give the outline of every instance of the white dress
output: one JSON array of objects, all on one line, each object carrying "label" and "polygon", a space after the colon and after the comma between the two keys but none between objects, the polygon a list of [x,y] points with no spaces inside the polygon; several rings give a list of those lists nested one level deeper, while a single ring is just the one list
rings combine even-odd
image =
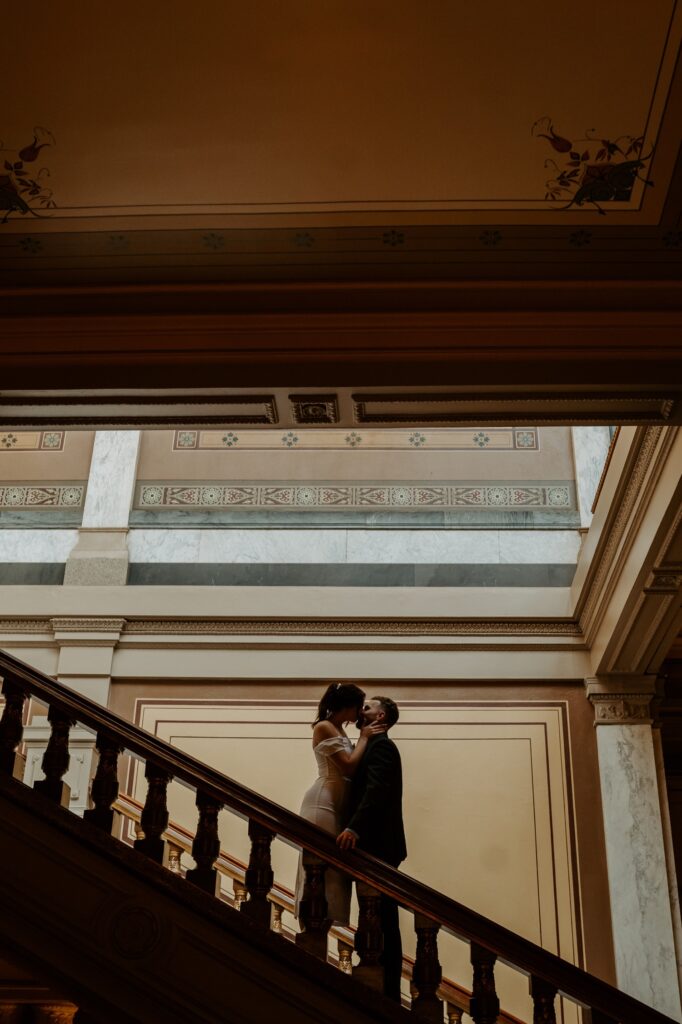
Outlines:
[{"label": "white dress", "polygon": [[[301,816],[336,836],[341,831],[350,792],[350,782],[332,760],[331,755],[340,752],[352,754],[354,746],[350,738],[338,736],[323,740],[314,747],[314,752],[319,776],[304,795],[300,811]],[[351,888],[351,878],[328,867],[325,876],[325,885],[329,919],[341,923],[349,923]],[[296,885],[296,916],[302,896],[304,877],[301,854],[299,861]]]}]

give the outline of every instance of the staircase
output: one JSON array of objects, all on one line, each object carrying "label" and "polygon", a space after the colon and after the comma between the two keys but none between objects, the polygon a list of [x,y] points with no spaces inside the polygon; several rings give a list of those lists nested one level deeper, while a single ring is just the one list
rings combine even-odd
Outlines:
[{"label": "staircase", "polygon": [[[670,1019],[497,924],[360,851],[341,854],[329,834],[149,734],[11,656],[0,651],[0,674],[5,705],[0,725],[0,955],[32,968],[39,980],[79,1007],[74,1024],[161,1022],[168,1024],[279,1022],[356,1022],[444,1021],[443,982],[438,957],[438,935],[441,929],[471,944],[472,984],[468,1010],[475,1024],[494,1024],[502,1018],[493,975],[497,958],[528,976],[534,1007],[534,1024],[556,1024],[558,995],[579,1005],[594,1024],[663,1024]],[[414,915],[418,949],[412,971],[414,995],[409,1009],[389,1003],[381,994],[379,894],[386,893]],[[360,911],[354,946],[360,962],[350,975],[327,961],[328,926],[323,879],[328,864],[349,873],[356,881]],[[301,912],[303,931],[292,941],[271,927],[277,898],[269,851],[275,837],[304,850],[306,884]],[[195,791],[199,822],[190,846],[196,867],[184,875],[164,865],[169,822],[165,793],[172,778]],[[252,852],[243,874],[244,898],[229,904],[217,897],[221,854],[217,820],[223,807],[247,820]],[[149,790],[140,815],[141,834],[131,847],[111,835],[118,790],[118,757],[124,752],[144,761]],[[92,807],[82,820],[63,806],[69,757],[69,731],[76,723],[95,733],[99,760],[91,792]],[[48,706],[51,735],[43,761],[44,778],[31,789],[19,781],[23,713],[29,697]]]}]

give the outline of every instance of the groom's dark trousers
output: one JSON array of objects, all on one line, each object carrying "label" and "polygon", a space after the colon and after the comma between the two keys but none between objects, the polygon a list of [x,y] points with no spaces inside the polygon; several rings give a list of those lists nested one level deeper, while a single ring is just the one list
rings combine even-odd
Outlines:
[{"label": "groom's dark trousers", "polygon": [[[350,804],[350,816],[346,826],[358,836],[357,847],[385,861],[397,868],[407,855],[402,814],[402,772],[400,755],[397,747],[384,732],[370,739],[364,756],[352,782]],[[384,971],[384,995],[399,1002],[402,967],[402,951],[397,903],[382,895],[381,911],[384,945],[382,960]]]}]

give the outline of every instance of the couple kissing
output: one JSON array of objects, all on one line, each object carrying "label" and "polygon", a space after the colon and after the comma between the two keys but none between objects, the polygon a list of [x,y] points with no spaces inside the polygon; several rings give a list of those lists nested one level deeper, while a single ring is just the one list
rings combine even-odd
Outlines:
[{"label": "couple kissing", "polygon": [[[392,699],[380,696],[367,699],[365,693],[355,684],[332,683],[321,698],[313,727],[312,745],[319,775],[303,797],[300,815],[336,836],[341,850],[356,848],[365,851],[396,867],[407,857],[402,814],[402,771],[399,750],[387,734],[399,717],[398,707]],[[384,945],[382,960],[384,971],[384,993],[399,1002],[402,965],[402,950],[398,919],[398,904],[382,895],[381,914]],[[326,872],[326,894],[329,918],[340,924],[349,923],[351,878],[330,868]],[[296,888],[297,911],[302,896],[304,873],[300,860]],[[345,731],[346,724],[355,724],[361,732],[355,746]]]}]

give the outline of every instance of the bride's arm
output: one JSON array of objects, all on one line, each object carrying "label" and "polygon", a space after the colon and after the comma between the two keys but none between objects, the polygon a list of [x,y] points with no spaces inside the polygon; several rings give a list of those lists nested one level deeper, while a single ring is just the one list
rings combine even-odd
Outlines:
[{"label": "bride's arm", "polygon": [[[353,776],[364,754],[368,739],[372,736],[387,731],[384,725],[367,725],[361,731],[358,741],[352,754],[341,751],[336,752],[330,755],[331,759],[347,778]],[[313,747],[324,740],[337,737],[338,733],[329,722],[319,722],[313,730]]]}]

